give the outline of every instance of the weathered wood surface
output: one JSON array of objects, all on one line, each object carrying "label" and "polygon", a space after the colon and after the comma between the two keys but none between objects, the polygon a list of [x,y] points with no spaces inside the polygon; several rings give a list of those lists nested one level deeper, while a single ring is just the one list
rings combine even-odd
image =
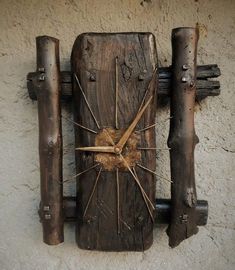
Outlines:
[{"label": "weathered wood surface", "polygon": [[[156,209],[155,224],[169,224],[171,215],[170,216],[171,208],[171,200],[169,199],[156,199],[155,205]],[[64,212],[65,222],[75,222],[77,219],[76,214],[76,197],[64,197]],[[196,216],[197,214],[196,222],[198,226],[203,226],[207,224],[208,212],[208,202],[204,200],[199,200],[197,201],[196,210]]]},{"label": "weathered wood surface", "polygon": [[[217,78],[221,75],[220,70],[217,65],[203,65],[201,66],[197,66],[197,71],[196,94],[196,98],[199,100],[204,98],[208,96],[216,96],[220,94],[220,85],[219,81],[209,79],[213,78]],[[160,67],[159,70],[159,84],[158,97],[169,97],[170,93],[170,87],[172,75],[171,67]],[[70,71],[61,71],[61,83],[62,93],[61,97],[63,100],[67,100],[71,99],[72,95],[72,80]],[[38,75],[36,72],[30,72],[27,76],[27,84],[29,95],[32,100],[36,100],[37,98],[35,93],[34,86],[32,78]]]},{"label": "weathered wood surface", "polygon": [[44,242],[50,245],[56,245],[64,241],[63,230],[63,192],[61,183],[62,179],[62,141],[61,120],[60,97],[61,90],[60,85],[59,48],[59,41],[55,38],[44,36],[36,37],[37,53],[37,64],[38,76],[34,78],[34,83],[36,86],[36,92],[38,103],[39,137],[40,172],[41,182],[41,200],[39,213],[43,227],[43,236]]},{"label": "weathered wood surface", "polygon": [[168,141],[168,145],[170,149],[171,178],[173,182],[171,185],[171,220],[167,231],[169,236],[169,246],[174,247],[181,243],[180,242],[198,232],[196,218],[196,205],[197,201],[194,170],[194,150],[195,146],[198,142],[198,138],[195,133],[194,124],[194,112],[196,88],[196,66],[197,52],[198,30],[193,28],[177,28],[172,30],[172,73],[171,110],[170,131]]},{"label": "weathered wood surface", "polygon": [[[71,60],[72,64],[72,72],[77,75],[91,107],[101,127],[114,127],[115,121],[115,57],[118,56],[119,82],[118,109],[119,129],[126,129],[134,118],[140,105],[155,68],[157,60],[154,37],[150,34],[123,33],[115,34],[90,34],[80,35],[75,42],[72,52]],[[77,244],[84,249],[115,251],[131,250],[136,251],[141,251],[150,247],[153,240],[153,224],[139,189],[130,173],[126,171],[119,171],[120,193],[120,234],[117,233],[117,199],[115,171],[102,171],[93,197],[85,219],[83,215],[84,211],[95,182],[98,172],[97,170],[91,170],[77,178]],[[99,131],[85,103],[77,83],[73,77],[73,96],[74,120],[79,123],[94,130]],[[136,168],[142,186],[152,202],[155,202],[155,178],[151,173],[145,172],[140,168]],[[154,100],[147,109],[137,128],[143,128],[154,123],[156,110],[156,77],[149,93],[154,94]],[[75,140],[76,146],[90,146],[95,145],[95,135],[75,126]],[[76,152],[76,167],[78,173],[88,168],[94,164],[94,155],[88,152]],[[155,129],[150,129],[141,133],[140,145],[147,147],[155,147]],[[141,163],[154,171],[156,167],[155,151],[145,151],[141,156]],[[146,77],[139,81],[139,75]]]}]

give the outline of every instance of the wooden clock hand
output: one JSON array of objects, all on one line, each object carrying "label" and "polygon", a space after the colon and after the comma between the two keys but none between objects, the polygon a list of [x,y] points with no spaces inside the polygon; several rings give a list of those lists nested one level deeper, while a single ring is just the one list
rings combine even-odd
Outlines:
[{"label": "wooden clock hand", "polygon": [[120,154],[122,150],[127,141],[134,130],[136,126],[141,118],[146,109],[150,103],[153,97],[154,96],[151,96],[142,108],[137,114],[135,118],[131,124],[125,132],[117,144],[116,144],[115,149],[116,153],[118,150]]},{"label": "wooden clock hand", "polygon": [[76,150],[81,151],[96,152],[111,153],[116,153],[114,147],[112,146],[93,146],[89,147],[90,146],[86,147],[80,147],[76,148]]}]

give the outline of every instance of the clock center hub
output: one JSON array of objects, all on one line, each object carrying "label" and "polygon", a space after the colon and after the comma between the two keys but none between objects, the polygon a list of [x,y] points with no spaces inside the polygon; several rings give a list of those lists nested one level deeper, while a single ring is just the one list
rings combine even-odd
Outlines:
[{"label": "clock center hub", "polygon": [[118,147],[114,147],[114,150],[116,154],[121,154],[122,150],[122,149]]},{"label": "clock center hub", "polygon": [[[126,143],[124,147],[122,148],[118,146],[114,146],[114,153],[95,153],[94,156],[95,161],[101,164],[104,170],[109,171],[113,171],[117,168],[122,171],[128,171],[127,165],[124,162],[120,155],[121,154],[125,159],[129,167],[133,167],[140,161],[141,157],[141,152],[138,148],[140,141],[140,134],[137,132],[133,132]],[[113,144],[117,144],[120,139],[124,133],[125,129],[118,130],[113,128],[105,128],[99,132],[96,136],[95,141],[95,146],[112,146]]]}]

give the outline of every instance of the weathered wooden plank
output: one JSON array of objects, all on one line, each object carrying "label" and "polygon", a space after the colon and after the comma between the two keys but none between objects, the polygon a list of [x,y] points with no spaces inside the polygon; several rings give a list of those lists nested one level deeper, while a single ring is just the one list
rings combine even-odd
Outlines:
[{"label": "weathered wooden plank", "polygon": [[[119,34],[91,34],[80,35],[75,42],[72,53],[72,72],[77,75],[85,95],[100,126],[98,126],[87,105],[77,82],[73,78],[73,97],[74,117],[75,121],[96,131],[100,134],[105,127],[114,128],[115,124],[115,59],[118,57],[118,122],[120,130],[126,130],[135,117],[152,77],[157,61],[154,37],[150,34],[123,33]],[[148,209],[134,178],[125,166],[119,168],[119,186],[120,216],[118,220],[117,197],[116,168],[106,169],[100,160],[103,170],[98,178],[99,167],[80,176],[77,182],[77,217],[77,242],[80,247],[86,249],[122,251],[126,250],[141,251],[150,247],[153,240],[153,223]],[[156,110],[156,78],[154,77],[146,99],[153,94],[153,100],[147,108],[143,117],[138,124],[138,130],[154,123]],[[153,174],[147,173],[139,168],[135,168],[142,186],[151,202],[155,202],[155,178]],[[97,155],[93,153],[76,151],[76,169],[80,172],[94,165]],[[76,146],[91,146],[97,144],[97,136],[75,127],[75,140]],[[153,128],[138,134],[138,144],[147,147],[155,147],[155,132]],[[139,162],[154,171],[156,167],[155,151],[146,151],[141,153]],[[120,233],[118,233],[118,221],[120,222]],[[87,211],[87,203],[90,199],[91,202]],[[94,189],[94,197],[89,195]],[[115,134],[115,128],[112,132],[109,128],[110,133]],[[128,155],[128,149],[126,149],[124,155]],[[97,179],[97,188],[93,189]]]}]

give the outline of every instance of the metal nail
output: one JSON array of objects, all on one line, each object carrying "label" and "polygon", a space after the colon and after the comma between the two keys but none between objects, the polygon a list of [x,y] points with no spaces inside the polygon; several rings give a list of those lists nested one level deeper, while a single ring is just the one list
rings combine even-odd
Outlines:
[{"label": "metal nail", "polygon": [[182,77],[181,81],[185,83],[186,81],[187,83],[187,78],[186,77]]},{"label": "metal nail", "polygon": [[45,80],[45,76],[46,75],[42,74],[41,75],[40,74],[38,78],[39,80],[40,81],[44,81]]},{"label": "metal nail", "polygon": [[189,65],[185,64],[182,66],[182,69],[186,71],[187,70],[190,68]]},{"label": "metal nail", "polygon": [[141,73],[138,77],[139,82],[140,81],[143,81],[144,79],[144,75],[142,74]]},{"label": "metal nail", "polygon": [[96,81],[96,76],[93,74],[91,74],[90,77],[90,81]]},{"label": "metal nail", "polygon": [[45,68],[43,67],[39,67],[38,70],[40,72],[45,72]]},{"label": "metal nail", "polygon": [[50,220],[51,219],[51,215],[49,214],[45,214],[44,217],[46,220]]},{"label": "metal nail", "polygon": [[48,206],[44,206],[43,209],[45,211],[49,211],[50,209],[50,207]]},{"label": "metal nail", "polygon": [[188,221],[188,215],[187,214],[183,214],[180,218],[181,218],[181,223],[187,223]]},{"label": "metal nail", "polygon": [[91,224],[91,219],[87,219],[87,224]]},{"label": "metal nail", "polygon": [[193,79],[190,83],[190,87],[192,87],[196,84],[195,83]]}]

